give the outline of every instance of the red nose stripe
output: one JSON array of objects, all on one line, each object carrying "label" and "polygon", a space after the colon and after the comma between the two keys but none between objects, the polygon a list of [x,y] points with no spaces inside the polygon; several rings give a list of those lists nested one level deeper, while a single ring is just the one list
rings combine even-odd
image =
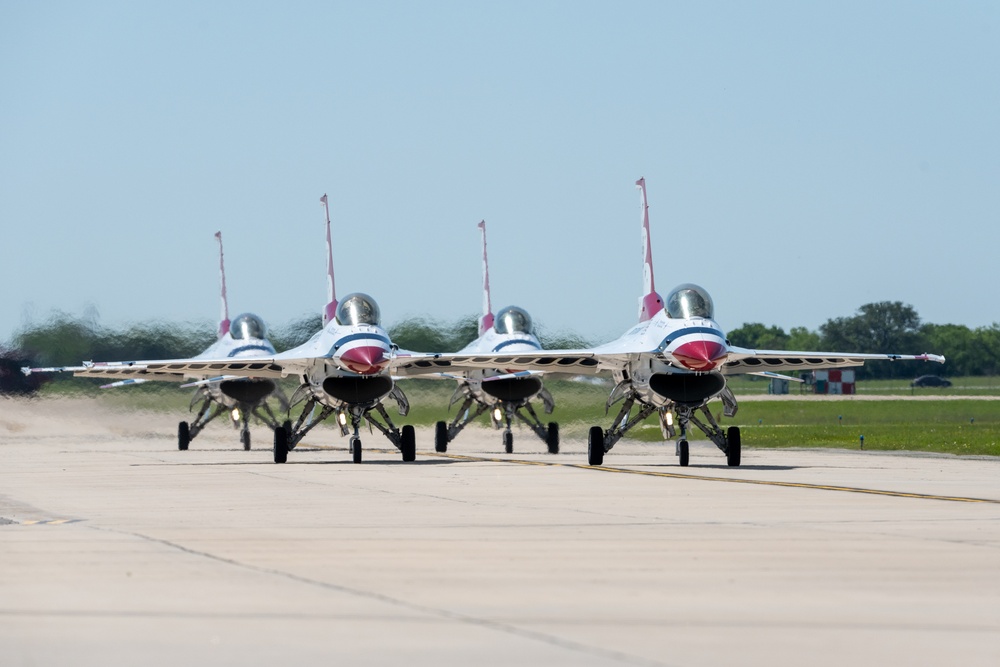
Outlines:
[{"label": "red nose stripe", "polygon": [[679,346],[672,354],[680,363],[691,370],[706,371],[714,369],[727,356],[727,350],[725,346],[719,343],[710,341],[692,341]]},{"label": "red nose stripe", "polygon": [[385,349],[374,346],[358,346],[345,351],[339,357],[351,371],[361,374],[372,374],[378,372],[385,364],[388,360],[385,355]]}]

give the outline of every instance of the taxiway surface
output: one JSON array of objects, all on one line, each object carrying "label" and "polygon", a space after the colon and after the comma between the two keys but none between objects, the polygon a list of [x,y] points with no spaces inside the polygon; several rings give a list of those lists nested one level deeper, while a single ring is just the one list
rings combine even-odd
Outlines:
[{"label": "taxiway surface", "polygon": [[678,468],[671,446],[623,442],[607,455],[604,469],[588,469],[583,440],[564,441],[562,454],[552,457],[529,431],[516,433],[514,455],[501,454],[499,434],[480,430],[462,433],[445,456],[432,454],[430,431],[418,431],[418,461],[405,465],[378,434],[365,436],[365,463],[352,465],[343,439],[322,430],[290,454],[288,465],[272,464],[265,429],[255,429],[256,449],[244,453],[233,430],[209,428],[183,453],[175,449],[176,418],[168,414],[115,415],[85,401],[1,402],[0,417],[0,665],[396,665],[877,665],[1000,665],[1000,460],[821,450],[746,450],[739,470],[725,467],[723,456],[705,441],[692,442],[691,467]]}]

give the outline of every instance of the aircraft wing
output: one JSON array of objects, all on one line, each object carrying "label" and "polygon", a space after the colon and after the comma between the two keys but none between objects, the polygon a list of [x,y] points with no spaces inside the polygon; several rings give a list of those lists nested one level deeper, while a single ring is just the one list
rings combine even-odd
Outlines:
[{"label": "aircraft wing", "polygon": [[944,363],[945,357],[933,354],[913,355],[858,353],[841,353],[798,351],[756,350],[731,346],[728,360],[725,364],[723,372],[727,375],[732,375],[768,372],[783,372],[809,370],[856,367],[863,366],[866,361],[879,360],[895,361],[906,360],[929,361]]},{"label": "aircraft wing", "polygon": [[[182,382],[188,379],[206,379],[224,375],[248,377],[258,377],[279,378],[295,370],[286,371],[286,366],[272,357],[266,358],[222,359],[218,360],[192,359],[115,362],[86,362],[79,366],[21,369],[26,374],[41,372],[70,372],[77,377],[96,377],[116,380],[141,379],[152,381],[165,381]],[[295,363],[287,364],[289,369],[295,368]]]},{"label": "aircraft wing", "polygon": [[[608,352],[596,348],[579,350],[542,350],[535,352],[504,355],[495,353],[479,354],[463,354],[455,353],[418,355],[408,358],[397,358],[393,374],[402,377],[414,377],[430,374],[457,374],[469,369],[501,369],[509,372],[528,371],[590,375],[623,367],[643,354],[655,356],[669,363],[673,362],[672,358],[661,351],[637,352]],[[726,375],[775,373],[805,370],[858,367],[871,360],[910,360],[944,362],[944,357],[932,354],[914,355],[761,350],[733,347],[723,370]]]},{"label": "aircraft wing", "polygon": [[[40,368],[22,368],[25,375],[37,372],[70,372],[79,377],[97,377],[115,380],[138,379],[157,381],[215,380],[224,377],[281,378],[305,373],[311,365],[326,358],[321,356],[303,356],[293,351],[266,357],[206,359],[198,358],[112,362],[85,362],[79,366]],[[395,375],[395,367],[408,367],[418,360],[435,355],[405,352],[396,356],[389,366]],[[415,374],[435,373],[438,369],[430,369]]]},{"label": "aircraft wing", "polygon": [[122,386],[149,381],[183,382],[186,378],[182,374],[170,372],[160,372],[148,370],[142,362],[126,362],[100,363],[87,362],[79,366],[69,366],[36,368],[22,367],[22,371],[26,376],[35,373],[71,373],[77,377],[95,377],[119,380],[103,387]]},{"label": "aircraft wing", "polygon": [[618,368],[626,364],[631,356],[627,354],[606,354],[591,350],[541,350],[512,354],[482,353],[451,353],[415,355],[411,357],[397,357],[394,361],[393,374],[403,377],[417,377],[429,374],[458,374],[466,370],[502,370],[510,372],[527,371],[581,375],[586,374],[590,375]]}]

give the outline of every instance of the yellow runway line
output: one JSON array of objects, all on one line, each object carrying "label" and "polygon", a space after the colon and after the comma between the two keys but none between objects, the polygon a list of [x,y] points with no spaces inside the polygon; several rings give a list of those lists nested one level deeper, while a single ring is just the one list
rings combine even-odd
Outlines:
[{"label": "yellow runway line", "polygon": [[640,470],[602,466],[593,466],[581,464],[523,460],[489,457],[481,457],[432,452],[420,452],[424,455],[461,460],[569,468],[583,470],[702,481],[757,485],[842,492],[930,500],[970,503],[1000,504],[1000,500],[903,492],[855,487],[776,481],[759,480]]}]

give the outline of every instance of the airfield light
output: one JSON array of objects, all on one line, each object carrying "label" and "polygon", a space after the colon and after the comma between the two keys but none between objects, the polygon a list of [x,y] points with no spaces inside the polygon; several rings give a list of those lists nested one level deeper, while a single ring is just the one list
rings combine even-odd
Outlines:
[{"label": "airfield light", "polygon": [[231,415],[234,422],[238,422],[240,419],[240,413],[238,409],[234,408],[232,411]]},{"label": "airfield light", "polygon": [[499,407],[498,407],[494,409],[494,413],[493,413],[495,421],[500,421],[502,417],[502,413]]}]

